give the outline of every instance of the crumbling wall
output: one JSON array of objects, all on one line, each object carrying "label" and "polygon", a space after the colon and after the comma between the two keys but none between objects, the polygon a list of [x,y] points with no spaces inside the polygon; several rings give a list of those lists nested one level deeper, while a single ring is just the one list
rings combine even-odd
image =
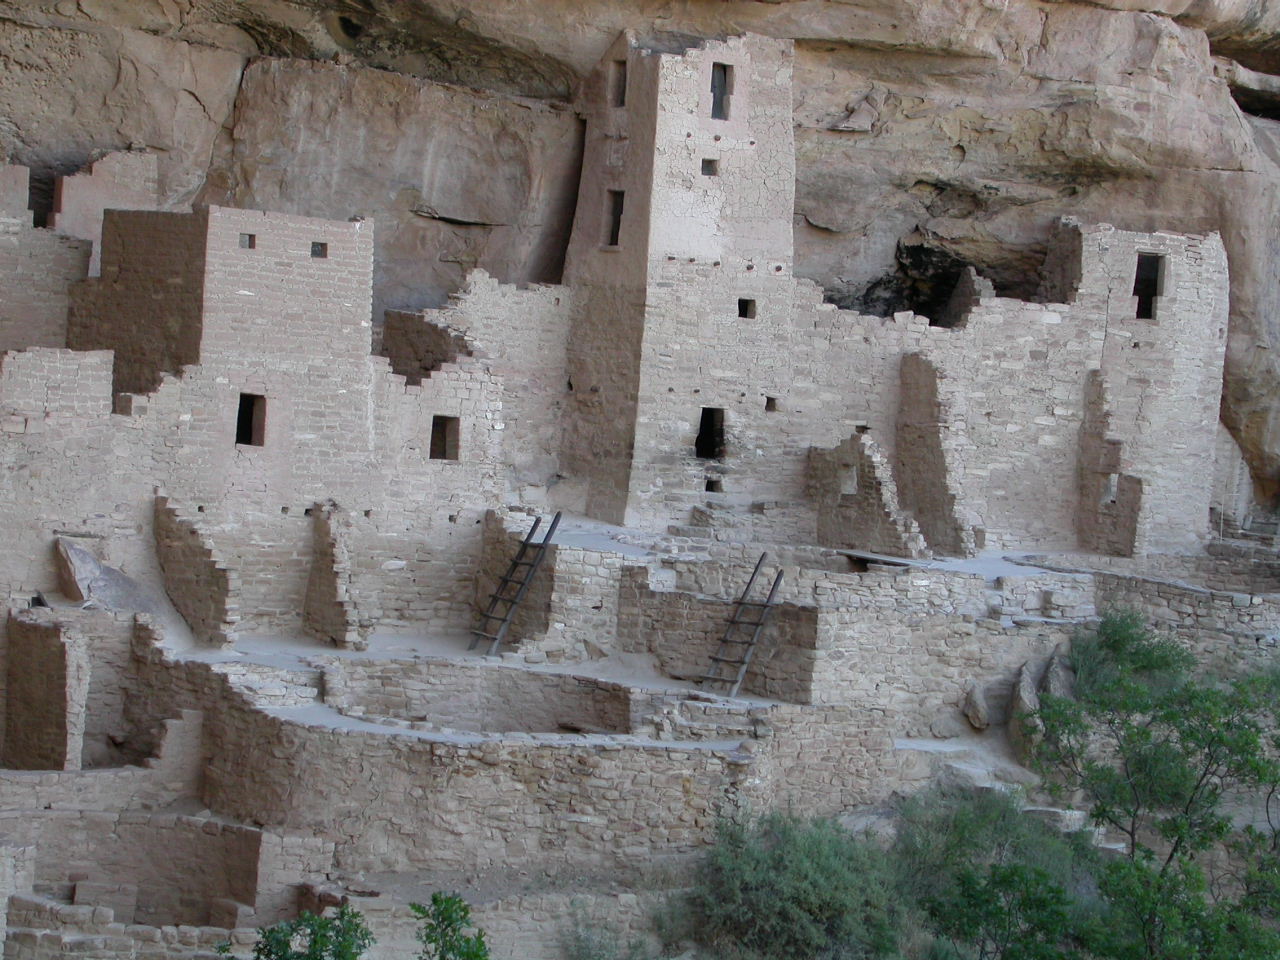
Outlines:
[{"label": "crumbling wall", "polygon": [[67,331],[67,346],[75,350],[114,350],[113,391],[145,394],[158,386],[164,373],[178,373],[184,365],[200,361],[206,268],[205,243],[209,212],[189,214],[111,211],[105,217],[102,230],[101,276],[78,285],[72,292]]},{"label": "crumbling wall", "polygon": [[56,179],[49,227],[58,234],[81,239],[92,244],[92,254],[88,267],[88,277],[100,276],[103,217],[106,209],[125,210],[159,210],[158,155],[146,151],[110,152],[74,175],[61,177]]},{"label": "crumbling wall", "polygon": [[948,400],[954,399],[954,390],[945,395],[940,381],[945,377],[931,361],[918,354],[907,354],[901,360],[902,403],[897,424],[897,449],[896,474],[901,502],[916,520],[929,546],[936,552],[954,556],[969,556],[982,546],[968,521],[969,513],[963,499],[963,466],[967,458],[961,452],[966,445],[963,426],[963,415]]},{"label": "crumbling wall", "polygon": [[183,513],[164,496],[158,494],[155,499],[154,531],[156,551],[168,596],[201,642],[216,646],[230,646],[239,622],[241,583],[238,572],[234,572],[191,516]]},{"label": "crumbling wall", "polygon": [[817,539],[822,546],[852,548],[894,556],[923,557],[928,555],[928,548],[915,520],[901,508],[889,461],[870,438],[863,434],[854,434],[832,450],[811,449],[809,463],[809,492],[818,504]]},{"label": "crumbling wall", "polygon": [[331,502],[313,506],[313,550],[302,614],[304,624],[322,638],[340,646],[363,646],[359,630],[359,619],[351,595],[352,564],[349,546],[349,521],[346,511]]},{"label": "crumbling wall", "polygon": [[63,237],[46,230],[32,229],[28,213],[23,219],[0,218],[0,350],[18,350],[33,347],[65,347],[67,342],[67,318],[70,300],[69,292],[72,285],[86,276],[90,251],[89,243]]}]

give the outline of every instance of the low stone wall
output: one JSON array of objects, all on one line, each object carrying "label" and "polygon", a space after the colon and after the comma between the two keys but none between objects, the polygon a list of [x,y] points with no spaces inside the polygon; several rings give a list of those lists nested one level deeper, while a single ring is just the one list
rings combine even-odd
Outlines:
[{"label": "low stone wall", "polygon": [[381,661],[326,660],[324,686],[326,703],[349,715],[396,718],[465,731],[495,731],[554,732],[572,731],[629,733],[632,729],[631,689],[622,684],[585,677],[540,672],[494,664],[441,659]]},{"label": "low stone wall", "polygon": [[0,826],[5,834],[36,846],[35,885],[90,885],[94,891],[81,898],[114,908],[116,920],[151,924],[208,924],[214,900],[225,899],[252,905],[256,896],[259,830],[202,818],[143,812],[90,812],[56,811],[33,817],[27,813],[0,813]]},{"label": "low stone wall", "polygon": [[195,795],[200,774],[202,717],[198,711],[183,710],[181,719],[163,720],[158,752],[141,765],[70,772],[0,770],[0,810],[21,811],[69,811],[126,810],[163,807],[181,798]]},{"label": "low stone wall", "polygon": [[87,955],[99,960],[217,960],[215,949],[221,943],[232,942],[234,955],[247,957],[258,934],[253,928],[228,929],[209,926],[179,925],[154,926],[121,922],[109,907],[70,904],[32,895],[16,895],[10,899],[9,923],[10,927],[5,949],[6,960],[62,960],[69,955]]}]

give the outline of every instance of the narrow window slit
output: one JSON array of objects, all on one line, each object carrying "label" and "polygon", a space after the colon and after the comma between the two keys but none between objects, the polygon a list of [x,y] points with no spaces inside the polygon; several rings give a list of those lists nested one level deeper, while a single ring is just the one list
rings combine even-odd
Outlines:
[{"label": "narrow window slit", "polygon": [[711,115],[712,119],[725,120],[729,119],[730,98],[732,90],[732,67],[724,63],[715,62],[712,66],[711,83],[712,102]]},{"label": "narrow window slit", "polygon": [[620,242],[620,236],[621,224],[624,206],[624,191],[616,190],[609,190],[607,211],[608,217],[608,230],[606,240],[606,245],[612,247],[618,246]]},{"label": "narrow window slit", "polygon": [[626,106],[627,76],[627,60],[616,60],[611,63],[609,74],[609,97],[611,105],[616,108],[620,108]]},{"label": "narrow window slit", "polygon": [[1133,294],[1137,299],[1136,319],[1155,319],[1156,300],[1162,293],[1164,265],[1164,258],[1158,254],[1138,253]]}]

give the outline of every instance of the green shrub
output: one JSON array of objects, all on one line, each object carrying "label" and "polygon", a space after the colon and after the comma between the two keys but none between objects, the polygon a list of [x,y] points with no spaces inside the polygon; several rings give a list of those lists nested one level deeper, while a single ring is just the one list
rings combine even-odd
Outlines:
[{"label": "green shrub", "polygon": [[885,852],[827,820],[807,820],[780,814],[772,814],[748,823],[721,821],[715,841],[698,874],[692,904],[703,923],[700,936],[703,941],[760,960],[808,960],[812,958],[851,960],[892,955],[897,945],[897,932]]},{"label": "green shrub", "polygon": [[[375,941],[365,922],[361,913],[344,904],[335,915],[327,916],[303,912],[298,919],[259,929],[253,952],[253,960],[357,960]],[[222,944],[217,951],[225,955],[230,954],[230,944]]]},{"label": "green shrub", "polygon": [[434,892],[429,907],[416,903],[410,904],[411,910],[423,922],[416,935],[422,946],[419,956],[423,960],[489,960],[490,955],[484,932],[479,930],[472,934],[465,933],[472,926],[469,906],[458,894]]},{"label": "green shrub", "polygon": [[623,942],[614,931],[591,921],[575,903],[572,912],[570,926],[563,936],[562,945],[567,960],[641,960],[645,955],[643,944],[636,940]]}]

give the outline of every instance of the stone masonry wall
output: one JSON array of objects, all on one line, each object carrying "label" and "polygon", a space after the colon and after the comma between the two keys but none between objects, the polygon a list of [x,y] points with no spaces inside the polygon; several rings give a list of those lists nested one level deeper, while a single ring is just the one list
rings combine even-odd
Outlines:
[{"label": "stone masonry wall", "polygon": [[90,659],[85,638],[65,631],[48,610],[10,611],[8,628],[6,720],[3,756],[4,766],[18,769],[77,770],[81,767],[90,679]]},{"label": "stone masonry wall", "polygon": [[70,286],[86,276],[90,252],[89,243],[60,236],[50,231],[31,228],[29,213],[20,220],[0,216],[0,350],[17,350],[32,347],[66,347]]},{"label": "stone masonry wall", "polygon": [[155,537],[166,593],[201,642],[215,646],[229,646],[240,619],[240,576],[229,569],[226,561],[189,515],[185,516],[165,496],[157,496],[155,502]]}]

